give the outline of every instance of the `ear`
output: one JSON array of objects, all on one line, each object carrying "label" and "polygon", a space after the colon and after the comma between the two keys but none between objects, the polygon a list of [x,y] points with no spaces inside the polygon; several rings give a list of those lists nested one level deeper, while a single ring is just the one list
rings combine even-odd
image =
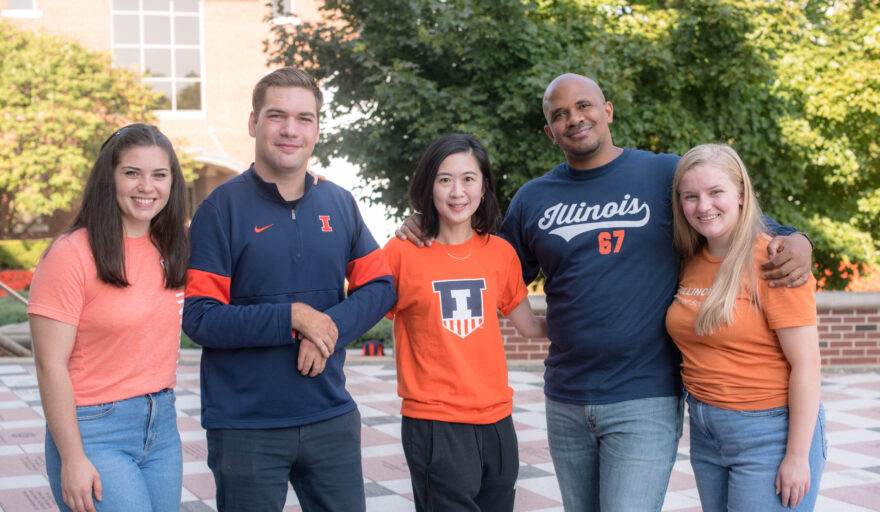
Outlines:
[{"label": "ear", "polygon": [[608,124],[611,124],[613,121],[613,106],[611,102],[607,100],[604,106],[604,109]]},{"label": "ear", "polygon": [[254,112],[252,111],[249,116],[248,125],[249,136],[254,137],[256,136],[256,118]]},{"label": "ear", "polygon": [[544,125],[544,130],[546,134],[551,141],[552,143],[556,144],[556,139],[549,125]]}]

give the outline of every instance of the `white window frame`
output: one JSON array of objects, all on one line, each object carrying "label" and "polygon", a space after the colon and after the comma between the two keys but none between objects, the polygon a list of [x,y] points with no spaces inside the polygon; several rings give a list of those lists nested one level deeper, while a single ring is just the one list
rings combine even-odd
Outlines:
[{"label": "white window frame", "polygon": [[20,18],[37,19],[42,18],[43,14],[37,7],[37,0],[30,0],[31,6],[32,7],[24,9],[18,8],[7,8],[0,11],[0,16],[7,18]]},{"label": "white window frame", "polygon": [[[140,73],[144,72],[143,65],[145,61],[144,54],[146,49],[166,49],[170,51],[171,65],[171,76],[167,78],[142,77],[143,83],[171,83],[170,99],[172,108],[153,110],[159,119],[206,119],[206,112],[204,26],[203,6],[201,0],[198,3],[198,11],[193,13],[179,13],[174,11],[174,0],[170,0],[170,6],[169,11],[148,11],[143,9],[143,0],[137,0],[138,6],[137,10],[119,10],[114,8],[111,0],[111,14],[110,18],[111,30],[111,49],[114,54],[116,49],[135,49],[139,51]],[[145,15],[168,15],[170,19],[170,44],[148,44],[144,42],[144,19]],[[138,15],[140,41],[136,43],[115,43],[115,33],[114,18],[116,14]],[[197,49],[199,53],[199,78],[188,80],[176,76],[176,49]],[[175,44],[174,18],[181,15],[198,18],[199,40],[198,44]],[[200,110],[177,110],[177,101],[178,85],[188,83],[200,83]]]},{"label": "white window frame", "polygon": [[293,25],[300,25],[301,21],[300,17],[292,13],[296,12],[296,0],[282,0],[285,8],[282,12],[277,11],[276,8],[277,0],[270,0],[271,4],[272,23],[278,25],[290,24]]}]

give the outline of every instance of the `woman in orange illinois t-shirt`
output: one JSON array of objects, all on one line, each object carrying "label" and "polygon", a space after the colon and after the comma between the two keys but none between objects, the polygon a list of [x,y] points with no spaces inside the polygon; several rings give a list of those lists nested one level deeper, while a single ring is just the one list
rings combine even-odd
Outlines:
[{"label": "woman in orange illinois t-shirt", "polygon": [[798,288],[772,287],[757,277],[759,262],[765,258],[769,241],[746,168],[737,154],[729,146],[708,144],[693,148],[679,160],[673,183],[674,244],[684,258],[678,291],[667,315],[666,327],[682,354],[682,378],[688,393],[690,424],[690,458],[704,512],[736,511],[813,510],[825,461],[824,413],[820,403],[820,363],[813,279]]},{"label": "woman in orange illinois t-shirt", "polygon": [[417,510],[493,511],[513,511],[515,486],[519,466],[516,436],[511,416],[513,392],[507,381],[507,364],[496,311],[509,318],[523,336],[546,337],[546,323],[532,314],[517,254],[507,242],[493,235],[502,217],[495,196],[494,180],[486,151],[473,135],[452,134],[439,138],[429,146],[418,165],[409,190],[410,206],[421,215],[422,232],[435,238],[432,245],[422,248],[393,237],[384,248],[397,286],[398,301],[389,314],[394,319],[395,353],[398,375],[398,391],[402,399],[402,441],[410,473]]},{"label": "woman in orange illinois t-shirt", "polygon": [[57,238],[42,257],[32,281],[28,307],[39,386],[47,424],[45,451],[50,486],[60,510],[89,511],[94,510],[176,512],[180,507],[182,462],[173,393],[176,377],[183,289],[189,253],[185,224],[184,179],[170,141],[153,126],[136,124],[119,129],[104,142],[87,182],[81,208],[71,229]]}]

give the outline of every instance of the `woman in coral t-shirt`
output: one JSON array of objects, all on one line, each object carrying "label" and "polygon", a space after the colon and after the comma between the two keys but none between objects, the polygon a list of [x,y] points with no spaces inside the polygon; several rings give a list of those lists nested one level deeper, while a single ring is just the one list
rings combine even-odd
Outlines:
[{"label": "woman in coral t-shirt", "polygon": [[813,510],[826,457],[824,414],[820,402],[820,362],[814,293],[815,278],[799,288],[771,287],[757,276],[759,262],[766,257],[769,238],[764,232],[762,217],[747,171],[739,156],[729,146],[708,144],[693,148],[679,160],[673,183],[674,240],[684,259],[678,291],[667,315],[666,327],[682,354],[682,378],[689,395],[690,437],[690,458],[704,511],[734,511]]},{"label": "woman in coral t-shirt", "polygon": [[185,184],[171,142],[153,126],[136,124],[121,128],[104,142],[87,182],[80,211],[71,229],[57,238],[42,257],[33,278],[28,307],[40,392],[47,422],[45,453],[51,489],[60,510],[177,511],[180,507],[182,462],[173,393],[176,377],[181,312],[189,248],[185,225]]},{"label": "woman in coral t-shirt", "polygon": [[422,156],[410,186],[409,197],[414,210],[421,213],[421,231],[435,240],[428,248],[394,238],[384,248],[397,287],[398,301],[389,314],[394,320],[395,352],[398,374],[398,391],[402,399],[402,441],[411,476],[416,510],[513,511],[515,487],[519,464],[515,429],[511,417],[513,391],[508,384],[506,360],[497,312],[510,319],[522,335],[530,337],[546,337],[546,321],[533,315],[522,278],[520,262],[513,248],[505,241],[493,235],[501,219],[487,153],[475,136],[455,134],[436,139]]}]

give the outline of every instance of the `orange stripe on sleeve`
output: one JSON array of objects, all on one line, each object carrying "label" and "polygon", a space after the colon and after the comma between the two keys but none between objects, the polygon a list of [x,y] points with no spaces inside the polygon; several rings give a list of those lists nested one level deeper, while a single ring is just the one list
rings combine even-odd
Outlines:
[{"label": "orange stripe on sleeve", "polygon": [[187,270],[187,281],[185,291],[185,297],[209,297],[215,299],[224,304],[228,304],[230,295],[231,278],[204,271],[193,269]]},{"label": "orange stripe on sleeve", "polygon": [[349,289],[353,290],[372,280],[382,276],[391,275],[391,271],[384,254],[381,249],[377,249],[364,256],[350,262],[347,268],[347,277],[349,284]]}]

